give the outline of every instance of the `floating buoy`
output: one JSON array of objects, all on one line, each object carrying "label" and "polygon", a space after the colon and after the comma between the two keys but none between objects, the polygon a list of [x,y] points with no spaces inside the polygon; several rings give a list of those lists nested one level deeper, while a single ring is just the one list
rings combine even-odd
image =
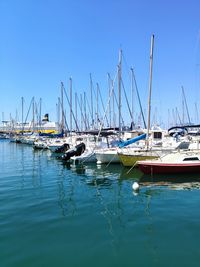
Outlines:
[{"label": "floating buoy", "polygon": [[132,189],[135,191],[139,191],[139,184],[136,182],[134,182],[132,186]]}]

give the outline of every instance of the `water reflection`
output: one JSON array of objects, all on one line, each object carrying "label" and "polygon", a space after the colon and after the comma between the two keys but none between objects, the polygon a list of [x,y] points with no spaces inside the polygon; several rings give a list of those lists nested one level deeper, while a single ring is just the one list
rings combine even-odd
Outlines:
[{"label": "water reflection", "polygon": [[108,187],[112,185],[113,182],[116,182],[119,176],[121,170],[120,166],[114,168],[113,166],[103,167],[105,166],[97,166],[97,165],[93,163],[85,165],[83,164],[71,164],[67,162],[68,163],[62,163],[63,167],[66,168],[79,175],[82,180],[86,182],[87,185],[92,186]]},{"label": "water reflection", "polygon": [[[71,172],[78,174],[80,180],[87,188],[84,187],[84,191],[88,189],[87,193],[88,197],[93,197],[91,201],[96,203],[95,213],[99,213],[104,219],[106,223],[108,232],[110,237],[110,243],[112,247],[112,252],[117,256],[117,247],[119,246],[118,233],[115,228],[117,223],[123,230],[126,224],[123,219],[124,209],[123,198],[128,197],[121,192],[122,188],[119,184],[119,178],[121,170],[121,166],[119,165],[111,166],[113,165],[105,166],[106,165],[98,166],[93,163],[85,165],[83,164],[63,164],[64,167],[71,170]],[[92,193],[95,192],[95,194]]]},{"label": "water reflection", "polygon": [[89,180],[86,181],[87,185],[92,186],[103,186],[107,187],[111,186],[112,182],[112,180],[109,180],[111,179],[104,177],[106,178],[96,178]]},{"label": "water reflection", "polygon": [[[85,179],[86,185],[92,188],[96,191],[96,199],[98,199],[102,208],[101,213],[107,224],[107,229],[111,239],[112,252],[116,255],[118,254],[118,249],[121,245],[120,239],[118,234],[119,228],[123,231],[130,227],[134,232],[134,228],[139,227],[140,216],[144,217],[145,223],[146,238],[145,245],[150,247],[151,245],[154,233],[154,219],[152,216],[152,198],[161,194],[162,190],[157,188],[143,187],[137,197],[132,197],[132,187],[131,189],[132,182],[141,178],[142,174],[138,169],[134,169],[129,173],[129,168],[125,168],[120,165],[100,166],[93,164],[85,166],[71,166],[71,170],[80,173],[80,169],[82,169],[82,174]],[[143,212],[139,215],[138,211],[142,208]],[[113,197],[110,199],[110,194]],[[155,249],[153,254],[156,254]]]},{"label": "water reflection", "polygon": [[66,181],[65,173],[63,173],[59,175],[59,179],[57,180],[58,192],[58,206],[60,207],[62,214],[62,216],[74,216],[76,209],[76,204],[74,198],[74,181],[69,176],[67,180]]},{"label": "water reflection", "polygon": [[121,172],[119,177],[121,181],[128,180],[136,181],[141,185],[139,186],[147,187],[152,186],[150,187],[161,186],[166,186],[172,189],[200,189],[200,173],[182,174],[160,174],[148,175],[144,174],[137,168],[132,169],[123,167],[121,170]]},{"label": "water reflection", "polygon": [[132,180],[139,181],[139,180],[142,176],[143,175],[138,168],[135,168],[131,169],[127,167],[121,167],[120,178],[119,176],[120,180],[124,181],[122,180],[127,180],[131,179]]},{"label": "water reflection", "polygon": [[200,187],[200,174],[173,174],[163,175],[158,174],[160,175],[152,175],[154,176],[148,175],[142,175],[139,181],[141,185],[146,186],[150,186],[148,185],[155,186],[166,186],[171,188],[172,189],[195,189],[193,188],[199,189]]},{"label": "water reflection", "polygon": [[[22,203],[22,207],[26,201],[30,200],[30,205],[34,205],[40,202],[40,209],[38,206],[38,214],[45,209],[48,213],[46,219],[47,224],[52,222],[51,217],[55,216],[59,221],[59,217],[63,217],[68,218],[73,216],[73,220],[63,220],[70,224],[75,222],[82,230],[84,221],[84,228],[91,227],[91,236],[97,236],[94,233],[99,231],[105,239],[102,244],[109,242],[112,253],[117,256],[122,247],[133,240],[135,241],[135,232],[142,233],[145,237],[143,243],[147,246],[151,247],[151,243],[154,232],[155,220],[152,216],[153,203],[152,199],[162,194],[162,191],[157,188],[144,186],[136,197],[132,195],[132,181],[140,179],[141,174],[136,168],[130,172],[128,168],[124,168],[120,165],[96,166],[96,164],[78,165],[63,162],[54,158],[48,156],[48,152],[44,151],[33,151],[31,147],[20,145],[11,147],[16,151],[10,151],[11,156],[18,162],[15,166],[20,167],[20,176],[22,188],[32,187],[31,190],[27,190]],[[37,192],[33,197],[29,198],[33,193]],[[80,243],[83,241],[80,233]],[[41,186],[42,190],[38,190]],[[140,240],[136,235],[136,239]]]},{"label": "water reflection", "polygon": [[14,172],[17,178],[18,177],[19,177],[20,187],[21,189],[25,189],[26,187],[30,187],[30,182],[32,187],[37,188],[41,187],[42,181],[42,171],[43,159],[41,155],[42,154],[38,154],[32,153],[32,147],[24,144],[21,144],[9,142],[7,145],[7,150],[8,158],[6,159],[6,163],[9,164],[12,162],[12,166],[11,164],[10,169],[11,176]]}]

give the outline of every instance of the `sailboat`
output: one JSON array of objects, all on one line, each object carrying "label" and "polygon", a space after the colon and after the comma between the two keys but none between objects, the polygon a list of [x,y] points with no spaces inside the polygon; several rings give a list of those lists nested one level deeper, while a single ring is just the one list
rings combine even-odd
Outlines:
[{"label": "sailboat", "polygon": [[150,60],[150,74],[149,85],[148,108],[148,121],[146,133],[146,138],[145,142],[140,141],[136,147],[131,147],[123,148],[118,151],[118,156],[122,164],[129,167],[134,166],[139,160],[152,159],[158,158],[164,154],[169,153],[177,149],[187,148],[190,144],[184,140],[176,140],[175,138],[165,136],[167,135],[165,131],[158,127],[154,127],[153,129],[150,129],[150,115],[151,103],[152,81],[153,58],[154,39],[154,35],[151,36]]},{"label": "sailboat", "polygon": [[139,168],[143,173],[152,175],[155,174],[163,174],[192,173],[196,173],[200,171],[200,151],[178,151],[171,153],[160,158],[155,160],[152,160],[138,161],[137,164]]},{"label": "sailboat", "polygon": [[[97,164],[108,163],[120,163],[120,161],[117,152],[118,147],[115,145],[113,146],[108,143],[108,147],[101,149],[99,149],[95,150],[96,160],[97,160]],[[118,101],[119,101],[118,105],[119,119],[119,129],[118,133],[119,139],[114,141],[119,141],[119,140],[122,136],[122,132],[121,113],[121,77],[122,59],[122,51],[120,48],[119,55],[119,62],[117,67],[118,85]],[[112,89],[110,93],[109,102],[110,105],[110,100],[111,94],[114,89],[114,87],[112,84]],[[113,138],[115,138],[114,135]]]},{"label": "sailboat", "polygon": [[152,35],[151,38],[150,60],[150,70],[149,89],[148,109],[148,124],[147,128],[146,141],[142,147],[140,146],[134,148],[130,150],[129,148],[124,150],[118,151],[118,156],[121,162],[124,166],[132,166],[139,160],[149,158],[154,158],[158,157],[157,152],[157,151],[154,153],[151,152],[153,151],[149,151],[149,144],[150,124],[150,105],[152,86],[152,77],[153,57],[154,39],[154,35]]}]

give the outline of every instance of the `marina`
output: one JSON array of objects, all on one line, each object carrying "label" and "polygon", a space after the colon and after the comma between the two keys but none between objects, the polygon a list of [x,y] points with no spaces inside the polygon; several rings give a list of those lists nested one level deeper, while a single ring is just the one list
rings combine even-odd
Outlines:
[{"label": "marina", "polygon": [[200,236],[200,213],[198,204],[200,199],[200,119],[199,115],[200,97],[200,45],[199,16],[200,4],[199,0],[181,1],[150,1],[146,0],[134,1],[79,1],[53,0],[49,1],[4,0],[0,2],[0,29],[1,33],[0,52],[0,93],[0,267],[138,267],[189,267],[198,267],[200,260],[199,244]]},{"label": "marina", "polygon": [[[125,261],[125,266],[198,266],[199,258],[198,240],[199,236],[199,212],[198,203],[200,186],[199,175],[184,175],[176,181],[176,177],[167,181],[151,181],[152,177],[144,176],[137,168],[128,173],[129,168],[124,168],[120,165],[112,164],[105,166],[92,163],[84,165],[66,163],[52,156],[49,150],[35,150],[29,145],[13,143],[6,140],[0,140],[0,146],[1,172],[0,176],[1,224],[0,230],[1,234],[1,249],[0,258],[2,266],[56,266],[94,266],[122,266]],[[141,185],[139,191],[135,193],[131,187],[135,180]]]}]

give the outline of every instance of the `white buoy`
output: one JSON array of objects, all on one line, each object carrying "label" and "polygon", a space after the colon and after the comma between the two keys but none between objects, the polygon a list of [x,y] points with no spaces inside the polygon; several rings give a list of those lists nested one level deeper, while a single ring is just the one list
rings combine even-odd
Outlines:
[{"label": "white buoy", "polygon": [[132,186],[132,189],[135,191],[139,191],[139,184],[136,182],[134,182]]}]

